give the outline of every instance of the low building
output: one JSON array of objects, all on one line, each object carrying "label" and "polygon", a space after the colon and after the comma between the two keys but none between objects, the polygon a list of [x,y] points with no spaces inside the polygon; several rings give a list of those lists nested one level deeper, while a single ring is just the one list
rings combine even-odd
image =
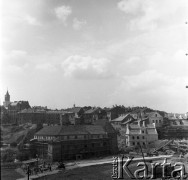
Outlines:
[{"label": "low building", "polygon": [[155,124],[151,125],[139,124],[140,125],[131,124],[127,124],[126,135],[126,145],[129,146],[135,146],[140,145],[145,147],[152,142],[157,141],[158,139],[158,134],[156,129]]},{"label": "low building", "polygon": [[[109,130],[109,127],[105,127],[101,125],[70,125],[66,126],[47,126],[45,127],[35,134],[34,139],[36,140],[35,144],[37,151],[39,155],[50,159],[54,161],[61,161],[67,159],[72,159],[87,158],[93,156],[97,156],[115,153],[117,152],[117,136],[115,130],[113,132]],[[114,134],[114,136],[111,135]]]}]

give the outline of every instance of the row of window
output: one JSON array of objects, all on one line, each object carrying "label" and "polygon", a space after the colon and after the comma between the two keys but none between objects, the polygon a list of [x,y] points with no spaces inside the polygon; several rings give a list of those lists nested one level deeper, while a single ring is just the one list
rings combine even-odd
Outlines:
[{"label": "row of window", "polygon": [[153,123],[159,123],[159,124],[163,122],[160,120],[153,120]]},{"label": "row of window", "polygon": [[138,143],[134,142],[133,141],[132,145],[140,145],[138,144],[142,145],[142,144],[145,145],[145,142],[144,142],[141,144],[141,142],[136,142]]},{"label": "row of window", "polygon": [[[132,139],[136,139],[136,137],[134,136],[132,136]],[[145,139],[144,135],[143,137],[142,135],[142,139]],[[137,136],[137,139],[139,139],[139,136]],[[141,138],[141,137],[140,136],[140,138]]]},{"label": "row of window", "polygon": [[[60,136],[58,137],[62,140],[64,140],[71,139],[69,140],[78,139],[89,139],[87,138],[96,139],[105,138],[108,136],[106,135],[90,135],[89,137],[86,135],[70,135],[68,136]],[[45,140],[51,140],[55,137],[51,136],[34,136],[34,139]]]}]

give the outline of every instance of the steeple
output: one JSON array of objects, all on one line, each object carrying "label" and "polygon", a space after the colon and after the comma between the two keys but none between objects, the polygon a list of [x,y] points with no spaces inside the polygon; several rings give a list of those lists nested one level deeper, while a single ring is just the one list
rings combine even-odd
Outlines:
[{"label": "steeple", "polygon": [[7,90],[7,91],[5,95],[5,100],[3,104],[5,108],[6,107],[7,108],[10,103],[10,96],[8,91],[8,87]]},{"label": "steeple", "polygon": [[10,103],[10,96],[8,91],[8,87],[7,90],[5,97],[5,101],[9,101]]}]

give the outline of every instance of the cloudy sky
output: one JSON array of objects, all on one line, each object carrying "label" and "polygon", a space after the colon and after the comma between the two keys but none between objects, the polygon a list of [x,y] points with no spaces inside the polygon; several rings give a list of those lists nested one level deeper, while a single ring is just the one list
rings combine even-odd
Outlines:
[{"label": "cloudy sky", "polygon": [[32,106],[37,105],[46,105],[50,108],[64,108],[72,106],[74,103],[78,106],[89,105],[96,106],[109,107],[115,104],[122,104],[126,106],[147,106],[155,109],[164,110],[168,112],[188,112],[188,91],[185,87],[188,83],[188,56],[184,56],[188,50],[188,46],[187,37],[188,27],[185,23],[188,19],[188,0],[182,0],[69,0],[3,0],[1,6],[1,22],[2,26],[1,31],[2,36],[1,40],[2,52],[0,75],[0,90],[1,104],[3,101],[8,86],[12,101],[17,100],[28,100]]}]

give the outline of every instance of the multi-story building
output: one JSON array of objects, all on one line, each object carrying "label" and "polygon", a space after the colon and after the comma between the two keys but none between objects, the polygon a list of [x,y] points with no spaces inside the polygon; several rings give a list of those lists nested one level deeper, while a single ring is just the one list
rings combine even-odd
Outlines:
[{"label": "multi-story building", "polygon": [[158,134],[156,129],[155,124],[151,125],[145,125],[145,123],[138,123],[138,125],[132,124],[127,124],[126,135],[126,142],[127,146],[134,146],[139,145],[147,147],[148,143],[149,145],[150,143],[158,140]]},{"label": "multi-story building", "polygon": [[19,113],[18,111],[18,124],[32,123],[33,124],[38,124],[42,123],[41,124],[45,122],[46,116],[46,110],[42,109],[34,108],[28,108],[30,109],[25,109],[20,111]]},{"label": "multi-story building", "polygon": [[[112,130],[108,127],[104,127],[103,125],[65,125],[63,126],[47,126],[45,127],[35,134],[34,139],[36,140],[35,145],[39,155],[53,160],[54,161],[61,161],[67,159],[72,159],[87,158],[91,156],[104,155],[118,152],[117,151],[117,136],[115,131],[111,126]],[[112,125],[107,125],[110,126]]]},{"label": "multi-story building", "polygon": [[8,114],[10,118],[11,123],[16,123],[17,125],[19,118],[18,112],[20,112],[22,110],[30,108],[29,102],[27,101],[13,101],[15,102],[11,102],[8,106]]}]

